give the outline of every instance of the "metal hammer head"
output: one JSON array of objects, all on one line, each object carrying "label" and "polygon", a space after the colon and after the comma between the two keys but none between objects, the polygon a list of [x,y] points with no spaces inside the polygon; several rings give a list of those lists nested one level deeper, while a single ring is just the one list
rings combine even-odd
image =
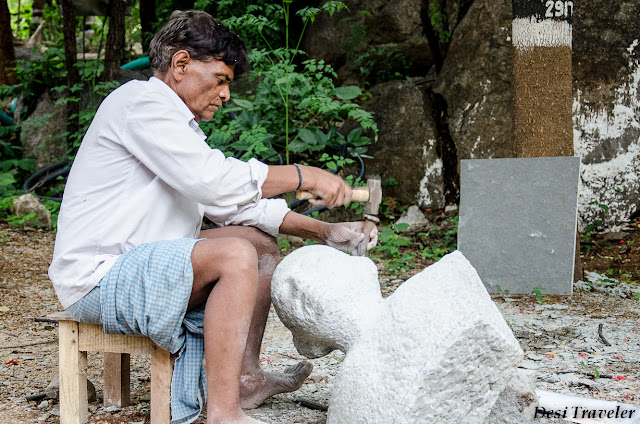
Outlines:
[{"label": "metal hammer head", "polygon": [[369,200],[364,203],[364,213],[367,214],[374,215],[374,216],[378,214],[380,204],[382,198],[381,181],[379,177],[376,177],[367,179],[367,187],[369,191]]}]

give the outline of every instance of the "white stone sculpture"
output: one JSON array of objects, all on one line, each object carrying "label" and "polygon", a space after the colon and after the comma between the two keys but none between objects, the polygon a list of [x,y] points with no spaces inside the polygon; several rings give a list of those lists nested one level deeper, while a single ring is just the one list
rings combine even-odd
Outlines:
[{"label": "white stone sculpture", "polygon": [[454,252],[403,283],[394,294],[383,300],[380,292],[376,267],[370,259],[350,256],[332,248],[318,245],[300,248],[284,258],[277,268],[272,281],[273,302],[281,320],[293,333],[294,344],[300,353],[310,358],[320,357],[337,348],[347,353],[330,397],[327,424],[366,424],[483,423],[492,421],[490,414],[494,404],[514,374],[523,356],[520,346],[471,265],[460,252]]}]

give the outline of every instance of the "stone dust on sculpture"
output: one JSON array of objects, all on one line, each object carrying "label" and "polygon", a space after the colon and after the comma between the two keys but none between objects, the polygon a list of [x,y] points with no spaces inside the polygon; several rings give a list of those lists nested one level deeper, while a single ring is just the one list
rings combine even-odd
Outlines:
[{"label": "stone dust on sculpture", "polygon": [[[275,271],[272,282],[273,303],[281,320],[292,332],[295,346],[299,353],[309,358],[324,356],[338,348],[347,354],[331,394],[327,420],[328,424],[383,423],[421,424],[426,423],[488,423],[517,422],[533,415],[536,399],[533,386],[526,397],[531,400],[503,402],[508,398],[515,398],[510,387],[527,380],[516,370],[524,355],[520,346],[471,265],[460,252],[451,253],[408,280],[385,300],[381,295],[376,266],[369,258],[350,256],[330,247],[317,245],[300,248],[284,258]],[[501,397],[499,417],[491,410]],[[504,421],[507,415],[515,418]]]}]

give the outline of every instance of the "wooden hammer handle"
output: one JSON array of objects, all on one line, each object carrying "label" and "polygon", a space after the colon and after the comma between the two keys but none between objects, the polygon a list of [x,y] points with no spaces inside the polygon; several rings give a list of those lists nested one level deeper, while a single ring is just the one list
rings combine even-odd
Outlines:
[{"label": "wooden hammer handle", "polygon": [[[369,200],[370,195],[368,187],[358,187],[353,189],[352,190],[352,195],[351,202],[365,202]],[[318,195],[309,191],[304,191],[300,190],[296,192],[296,199],[302,200],[315,199],[319,197]]]}]

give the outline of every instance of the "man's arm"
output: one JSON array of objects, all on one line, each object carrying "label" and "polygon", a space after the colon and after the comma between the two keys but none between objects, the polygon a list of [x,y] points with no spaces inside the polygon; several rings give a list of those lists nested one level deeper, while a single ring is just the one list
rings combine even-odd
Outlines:
[{"label": "man's arm", "polygon": [[280,227],[280,233],[296,236],[313,240],[352,254],[354,255],[363,254],[377,244],[377,230],[375,227],[369,235],[370,240],[367,246],[360,246],[365,241],[364,232],[364,222],[328,223],[318,220],[293,212],[287,212]]},{"label": "man's arm", "polygon": [[[351,188],[338,176],[315,167],[299,165],[302,177],[302,185],[300,189],[314,192],[321,198],[309,201],[313,204],[318,205],[324,205],[331,208],[349,203],[351,199]],[[267,198],[296,190],[300,181],[300,177],[295,166],[291,165],[283,166],[269,166],[268,176],[262,186],[262,194],[263,198]]]}]

